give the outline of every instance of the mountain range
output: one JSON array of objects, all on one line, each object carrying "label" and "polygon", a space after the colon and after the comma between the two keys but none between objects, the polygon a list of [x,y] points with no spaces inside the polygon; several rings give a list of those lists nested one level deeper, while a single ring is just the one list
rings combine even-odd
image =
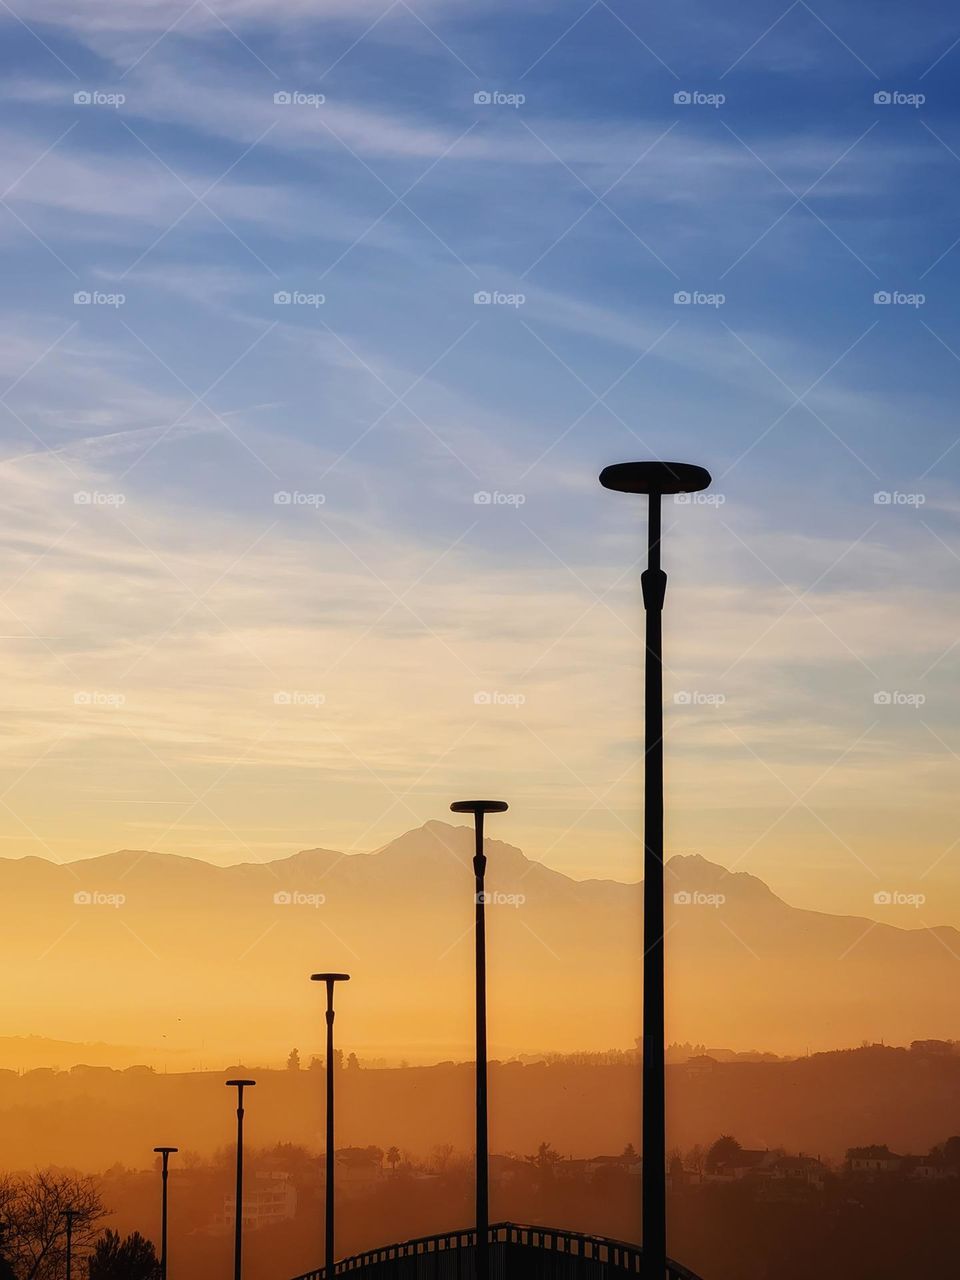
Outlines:
[{"label": "mountain range", "polygon": [[[308,982],[311,971],[347,970],[352,981],[337,991],[339,1044],[361,1056],[420,1062],[470,1058],[472,1038],[473,931],[472,830],[430,821],[369,855],[316,848],[277,861],[220,867],[180,856],[127,850],[64,865],[38,858],[0,860],[0,1003],[4,1033],[151,1046],[143,1060],[173,1068],[244,1061],[279,1062],[296,1045],[304,1059],[322,1049],[321,993]],[[667,1038],[792,1054],[858,1043],[956,1037],[960,1024],[955,995],[960,933],[951,927],[910,929],[792,907],[756,878],[688,854],[667,862]],[[643,884],[571,879],[498,840],[487,841],[490,1050],[493,1056],[632,1047],[641,1028],[640,929]]]}]

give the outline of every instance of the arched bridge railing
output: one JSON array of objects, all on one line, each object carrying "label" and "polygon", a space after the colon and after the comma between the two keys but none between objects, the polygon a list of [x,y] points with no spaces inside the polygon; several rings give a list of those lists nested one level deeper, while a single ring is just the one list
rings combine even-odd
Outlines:
[{"label": "arched bridge railing", "polygon": [[[545,1227],[500,1223],[489,1227],[489,1280],[618,1280],[622,1277],[641,1276],[642,1251],[638,1246],[614,1240]],[[304,1274],[295,1280],[330,1280],[334,1277],[353,1276],[355,1280],[475,1280],[476,1229],[467,1229],[381,1247],[337,1262],[330,1278],[323,1267]],[[664,1280],[700,1280],[692,1271],[670,1260]]]}]

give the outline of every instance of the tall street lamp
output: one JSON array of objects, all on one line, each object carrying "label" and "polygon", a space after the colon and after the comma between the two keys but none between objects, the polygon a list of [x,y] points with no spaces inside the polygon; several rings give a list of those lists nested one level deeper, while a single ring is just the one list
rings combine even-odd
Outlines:
[{"label": "tall street lamp", "polygon": [[476,1038],[476,1182],[477,1280],[489,1280],[489,1253],[488,1246],[489,1222],[488,1115],[487,1089],[486,986],[485,909],[486,897],[484,883],[486,860],[483,848],[484,814],[505,812],[508,808],[507,802],[490,800],[468,800],[451,803],[452,813],[473,813],[475,829],[475,854],[473,860],[475,880]]},{"label": "tall street lamp", "polygon": [[337,982],[348,981],[351,975],[344,973],[326,972],[311,975],[311,980],[326,983],[327,1006],[325,1015],[326,1023],[326,1175],[325,1200],[325,1277],[332,1278],[335,1259],[335,1203],[334,1188],[335,1166],[334,1125],[334,987]]},{"label": "tall street lamp", "polygon": [[703,490],[712,482],[706,469],[690,464],[649,461],[618,464],[604,468],[599,477],[604,488],[648,497],[648,549],[646,570],[640,575],[646,620],[645,637],[644,901],[643,932],[642,1165],[642,1215],[644,1274],[647,1280],[664,1280],[666,1269],[666,1149],[665,1126],[664,939],[662,632],[662,615],[667,578],[660,566],[661,496]]},{"label": "tall street lamp", "polygon": [[161,1182],[162,1186],[161,1197],[161,1242],[160,1265],[160,1280],[167,1280],[167,1238],[168,1216],[168,1163],[169,1155],[178,1152],[178,1147],[155,1147],[154,1152],[162,1155]]},{"label": "tall street lamp", "polygon": [[79,1210],[72,1208],[68,1208],[63,1211],[63,1215],[66,1220],[66,1280],[71,1280],[72,1272],[72,1246],[73,1228],[74,1218],[80,1214]]},{"label": "tall street lamp", "polygon": [[235,1233],[234,1260],[234,1280],[241,1280],[242,1270],[243,1183],[243,1123],[244,1117],[243,1096],[245,1087],[255,1087],[256,1081],[249,1079],[233,1079],[226,1082],[227,1087],[236,1087],[238,1091],[237,1096],[237,1131]]}]

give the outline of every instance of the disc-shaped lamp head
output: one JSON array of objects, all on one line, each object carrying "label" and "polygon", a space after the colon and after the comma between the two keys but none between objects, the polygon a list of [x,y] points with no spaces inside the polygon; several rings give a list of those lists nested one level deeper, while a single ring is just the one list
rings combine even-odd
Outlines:
[{"label": "disc-shaped lamp head", "polygon": [[251,1079],[232,1079],[225,1082],[227,1087],[252,1087],[256,1085],[256,1081]]},{"label": "disc-shaped lamp head", "polygon": [[311,980],[329,982],[346,981],[350,980],[350,975],[345,973],[331,972],[325,972],[321,973],[316,973],[311,975]]},{"label": "disc-shaped lamp head", "polygon": [[464,800],[450,804],[451,812],[460,813],[474,813],[472,814],[498,813],[508,811],[508,802],[493,800]]},{"label": "disc-shaped lamp head", "polygon": [[179,1148],[172,1146],[160,1146],[153,1149],[155,1153],[164,1154],[170,1154],[179,1152]]},{"label": "disc-shaped lamp head", "polygon": [[711,482],[711,476],[705,468],[693,464],[656,461],[643,461],[614,464],[604,468],[599,477],[601,485],[612,490],[636,494],[657,495],[670,495],[696,492],[707,488]]}]

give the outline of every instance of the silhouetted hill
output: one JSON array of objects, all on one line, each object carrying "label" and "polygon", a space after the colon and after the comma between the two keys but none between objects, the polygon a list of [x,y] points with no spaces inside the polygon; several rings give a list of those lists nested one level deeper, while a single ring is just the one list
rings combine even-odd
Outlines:
[{"label": "silhouetted hill", "polygon": [[[0,965],[18,977],[5,999],[7,1029],[85,1042],[93,1025],[103,1040],[156,1046],[154,1062],[176,1066],[175,1050],[191,1050],[194,1061],[218,1066],[245,1056],[279,1063],[295,1043],[306,1056],[322,1045],[319,1001],[306,976],[319,968],[347,969],[354,979],[340,995],[338,1027],[346,1045],[367,1056],[428,1062],[470,1056],[472,1042],[473,923],[472,830],[432,821],[368,855],[313,848],[273,862],[220,867],[183,857],[130,849],[67,865],[39,859],[0,860],[0,900],[13,905],[0,936]],[[911,930],[791,907],[756,878],[691,855],[671,858],[667,874],[668,1039],[795,1053],[851,1042],[952,1036],[960,1027],[953,991],[960,936],[953,928]],[[640,927],[642,886],[606,880],[574,881],[501,841],[488,841],[491,1053],[500,1057],[547,1049],[566,1051],[631,1046],[640,1026]]]}]

